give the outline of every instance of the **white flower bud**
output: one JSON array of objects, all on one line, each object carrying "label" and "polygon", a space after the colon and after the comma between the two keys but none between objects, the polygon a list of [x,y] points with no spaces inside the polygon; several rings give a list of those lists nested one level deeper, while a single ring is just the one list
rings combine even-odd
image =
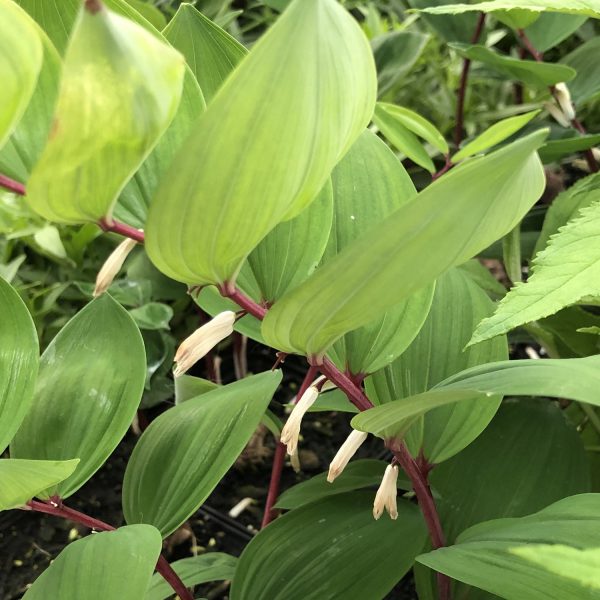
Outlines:
[{"label": "white flower bud", "polygon": [[303,416],[314,403],[319,395],[319,389],[313,384],[306,390],[294,407],[286,422],[281,432],[280,442],[287,445],[287,453],[291,456],[297,453],[298,442],[301,424]]},{"label": "white flower bud", "polygon": [[297,449],[295,454],[290,455],[290,462],[293,469],[297,474],[301,471],[301,467],[298,450],[297,452]]},{"label": "white flower bud", "polygon": [[555,97],[564,115],[569,122],[573,121],[576,117],[570,93],[568,88],[566,84],[561,82],[554,85]]},{"label": "white flower bud", "polygon": [[203,357],[218,343],[233,333],[233,326],[235,322],[236,316],[233,311],[225,311],[216,315],[213,319],[196,330],[182,342],[178,348],[174,358],[176,365],[174,372],[174,377],[179,377],[189,370],[195,363]]},{"label": "white flower bud", "polygon": [[127,238],[117,246],[104,263],[97,275],[95,288],[93,294],[95,298],[107,290],[113,282],[114,278],[122,267],[125,260],[129,254],[138,243],[134,240]]},{"label": "white flower bud", "polygon": [[568,128],[570,127],[570,124],[561,110],[552,102],[545,102],[544,107],[549,114],[563,127]]},{"label": "white flower bud", "polygon": [[398,515],[397,508],[397,490],[398,466],[387,465],[385,472],[375,498],[373,509],[373,515],[376,520],[380,518],[385,508],[391,519],[396,520]]},{"label": "white flower bud", "polygon": [[331,483],[340,475],[350,460],[354,455],[358,449],[366,439],[368,434],[364,432],[353,430],[344,442],[336,454],[330,465],[328,474],[327,481]]}]

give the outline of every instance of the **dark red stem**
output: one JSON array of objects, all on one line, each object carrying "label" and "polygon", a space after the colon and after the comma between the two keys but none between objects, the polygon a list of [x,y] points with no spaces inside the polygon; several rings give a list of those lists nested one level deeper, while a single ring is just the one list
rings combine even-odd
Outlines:
[{"label": "dark red stem", "polygon": [[26,192],[24,185],[6,176],[0,174],[0,186],[14,193],[24,196]]},{"label": "dark red stem", "polygon": [[225,284],[220,287],[220,291],[223,296],[231,299],[240,306],[240,307],[259,320],[263,320],[267,312],[267,309],[254,301],[238,289]]},{"label": "dark red stem", "polygon": [[114,220],[109,221],[106,219],[102,219],[97,223],[103,231],[116,233],[132,239],[143,245],[145,239],[144,232],[124,223]]},{"label": "dark red stem", "polygon": [[[471,59],[464,59],[460,80],[459,87],[457,91],[457,98],[456,119],[454,140],[456,148],[459,148],[463,138],[464,122],[464,107],[469,73],[471,63]],[[478,42],[484,27],[486,18],[486,13],[479,13],[475,31],[471,39],[471,43],[474,44]]]},{"label": "dark red stem", "polygon": [[341,372],[329,358],[325,357],[319,367],[322,373],[340,389],[345,393],[350,401],[361,411],[367,410],[373,407],[373,405],[359,386],[355,384],[349,376]]},{"label": "dark red stem", "polygon": [[176,593],[180,600],[194,600],[193,594],[189,590],[182,581],[165,557],[161,554],[157,563],[156,568],[157,571]]}]

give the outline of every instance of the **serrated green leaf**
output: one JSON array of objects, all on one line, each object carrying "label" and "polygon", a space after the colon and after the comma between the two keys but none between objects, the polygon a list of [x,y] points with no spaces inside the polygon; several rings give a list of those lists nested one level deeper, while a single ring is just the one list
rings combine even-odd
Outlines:
[{"label": "serrated green leaf", "polygon": [[470,345],[506,332],[518,326],[550,315],[567,306],[575,303],[586,296],[600,295],[600,202],[596,202],[580,211],[579,216],[572,220],[551,238],[546,249],[537,254],[533,262],[532,275],[526,283],[515,286],[501,301],[494,315],[482,321],[471,338]]},{"label": "serrated green leaf", "polygon": [[599,82],[600,70],[597,59],[598,53],[600,49],[600,41],[597,37],[593,37],[586,42],[564,57],[561,62],[576,70],[577,74],[575,78],[569,83],[569,90],[573,100],[576,105],[582,104],[597,97],[600,92],[600,86]]},{"label": "serrated green leaf", "polygon": [[0,313],[2,317],[0,325],[0,454],[4,451],[17,431],[32,404],[35,383],[38,371],[38,360],[39,348],[37,334],[34,323],[25,305],[17,293],[4,279],[0,278]]},{"label": "serrated green leaf", "polygon": [[262,333],[269,344],[281,350],[304,353],[317,357],[322,356],[330,345],[343,334],[366,324],[431,282],[447,269],[468,259],[513,228],[542,193],[545,177],[535,150],[543,141],[547,132],[542,130],[521,139],[483,158],[470,161],[450,172],[429,186],[415,198],[391,214],[380,226],[364,235],[319,269],[304,283],[278,301],[268,312],[262,327]]},{"label": "serrated green leaf", "polygon": [[481,62],[500,73],[533,86],[544,88],[560,82],[567,82],[575,77],[577,71],[565,65],[518,59],[502,55],[493,50],[481,45],[450,44],[451,49],[456,50],[462,57]]},{"label": "serrated green leaf", "polygon": [[45,489],[62,481],[71,475],[79,463],[78,459],[63,461],[47,461],[12,459],[0,459],[0,480],[3,484],[0,488],[0,511],[15,508],[23,505]]},{"label": "serrated green leaf", "polygon": [[146,362],[143,342],[138,329],[128,313],[106,293],[89,304],[72,318],[53,340],[42,355],[34,402],[11,445],[11,456],[15,458],[61,460],[76,457],[82,459],[79,467],[69,478],[45,491],[42,497],[57,495],[65,499],[82,486],[102,465],[123,437],[132,421],[141,399],[146,373]]},{"label": "serrated green leaf", "polygon": [[278,222],[298,215],[311,202],[325,183],[333,167],[368,123],[375,99],[376,77],[372,54],[366,39],[354,19],[333,0],[295,0],[240,64],[217,93],[204,115],[198,120],[193,133],[181,149],[152,204],[146,229],[146,249],[157,267],[172,278],[191,284],[232,284],[246,256]]},{"label": "serrated green leaf", "polygon": [[120,528],[114,531],[98,533],[69,544],[39,577],[23,597],[24,600],[47,600],[51,598],[68,600],[144,600],[161,548],[161,540],[159,532],[153,527],[146,525],[134,525]]},{"label": "serrated green leaf", "polygon": [[452,157],[452,161],[456,162],[489,149],[502,142],[521,129],[535,117],[540,111],[536,110],[524,114],[501,120],[490,127],[470,142],[466,144]]},{"label": "serrated green leaf", "polygon": [[272,523],[258,534],[248,545],[240,558],[232,584],[231,600],[262,597],[271,600],[304,600],[322,598],[334,600],[345,598],[383,598],[408,570],[425,542],[424,524],[416,506],[403,500],[398,501],[398,521],[383,518],[377,521],[372,518],[373,492],[355,492],[324,499],[292,511]]},{"label": "serrated green leaf", "polygon": [[83,8],[78,18],[66,52],[62,79],[52,129],[46,146],[28,181],[28,199],[33,209],[48,219],[69,223],[110,219],[118,194],[152,149],[175,115],[181,95],[184,69],[182,57],[138,25],[103,7],[95,12]]},{"label": "serrated green leaf", "polygon": [[199,83],[206,101],[209,102],[234,68],[247,53],[247,49],[220,27],[214,23],[190,4],[180,4],[178,11],[163,32],[168,41],[185,56],[187,62]]},{"label": "serrated green leaf", "polygon": [[207,393],[170,409],[154,420],[141,436],[128,463],[123,485],[123,512],[128,523],[142,522],[151,523],[159,529],[164,537],[173,532],[203,503],[242,451],[259,422],[274,392],[281,380],[281,371],[273,371],[250,377]]}]

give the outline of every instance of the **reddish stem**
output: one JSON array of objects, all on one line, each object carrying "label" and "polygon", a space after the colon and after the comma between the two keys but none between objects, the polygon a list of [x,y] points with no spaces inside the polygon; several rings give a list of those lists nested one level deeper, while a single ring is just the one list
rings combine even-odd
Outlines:
[{"label": "reddish stem", "polygon": [[4,175],[0,175],[0,186],[16,194],[24,196],[26,192],[24,185]]},{"label": "reddish stem", "polygon": [[[464,59],[460,80],[459,87],[457,91],[457,98],[456,119],[454,140],[456,148],[459,148],[462,140],[464,125],[464,107],[469,73],[471,63],[471,59]],[[479,13],[475,31],[471,39],[471,43],[474,44],[478,42],[484,27],[486,18],[486,13]]]},{"label": "reddish stem", "polygon": [[219,288],[222,295],[232,300],[249,313],[259,320],[263,320],[267,313],[267,309],[248,297],[238,289],[227,284],[224,284]]},{"label": "reddish stem", "polygon": [[361,411],[367,410],[373,407],[373,405],[359,386],[355,384],[349,376],[341,372],[329,358],[324,357],[321,365],[319,365],[321,372],[340,389],[345,393],[350,401]]},{"label": "reddish stem", "polygon": [[116,233],[132,239],[143,245],[145,239],[144,232],[136,228],[121,222],[114,220],[110,221],[104,218],[97,223],[103,231]]}]

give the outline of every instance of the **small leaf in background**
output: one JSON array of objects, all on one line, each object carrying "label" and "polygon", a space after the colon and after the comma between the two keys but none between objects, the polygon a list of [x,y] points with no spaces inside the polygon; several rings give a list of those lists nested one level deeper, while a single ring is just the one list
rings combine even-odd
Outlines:
[{"label": "small leaf in background", "polygon": [[3,87],[2,106],[0,110],[0,148],[2,146],[23,115],[32,96],[34,91],[43,60],[43,48],[37,28],[27,15],[10,0],[1,0],[0,5],[0,78]]},{"label": "small leaf in background", "polygon": [[525,29],[525,33],[538,52],[545,52],[551,48],[556,46],[571,35],[580,28],[587,19],[585,16],[573,15],[566,15],[548,12],[539,14],[537,20]]},{"label": "small leaf in background", "polygon": [[186,401],[160,415],[143,433],[136,446],[128,463],[123,485],[123,510],[127,522],[147,522],[157,527],[165,537],[179,527],[206,499],[240,454],[255,430],[281,380],[281,371],[272,371],[247,378]]},{"label": "small leaf in background", "polygon": [[175,404],[180,404],[186,401],[216,389],[220,386],[208,380],[184,374],[181,376],[174,379],[175,385]]},{"label": "small leaf in background", "polygon": [[15,458],[61,460],[76,457],[81,459],[78,469],[68,479],[46,490],[43,497],[55,495],[66,498],[82,486],[100,467],[119,443],[129,427],[141,400],[146,370],[144,347],[139,331],[126,311],[106,293],[89,304],[72,318],[53,340],[42,355],[34,402],[11,445],[11,455]]},{"label": "small leaf in background", "polygon": [[153,330],[158,330],[160,329],[169,330],[169,322],[173,317],[173,309],[168,305],[156,302],[151,302],[140,307],[132,309],[128,311],[130,315],[134,320],[140,329]]},{"label": "small leaf in background", "polygon": [[486,130],[471,141],[465,144],[456,154],[452,156],[452,161],[456,162],[489,149],[502,142],[521,129],[535,117],[540,111],[536,110],[524,114],[504,119],[493,125]]},{"label": "small leaf in background", "polygon": [[0,322],[0,455],[4,451],[17,431],[31,406],[38,369],[39,344],[36,330],[33,320],[20,296],[4,279],[0,278],[0,312],[2,316]]},{"label": "small leaf in background", "polygon": [[138,25],[102,7],[95,12],[85,8],[80,13],[66,52],[61,85],[49,141],[28,182],[28,199],[34,209],[46,218],[61,222],[73,223],[111,218],[112,208],[120,191],[154,146],[173,118],[180,100],[184,70],[183,60],[180,55]]},{"label": "small leaf in background", "polygon": [[540,150],[540,157],[545,164],[555,162],[564,157],[594,147],[600,143],[600,134],[589,134],[548,140]]},{"label": "small leaf in background", "polygon": [[323,499],[287,513],[264,529],[250,542],[240,557],[231,588],[231,599],[264,598],[271,600],[296,600],[312,598],[327,598],[333,600],[345,598],[383,598],[410,568],[425,543],[426,535],[424,523],[416,505],[403,500],[398,501],[398,520],[382,519],[376,522],[372,515],[373,492],[354,492]]},{"label": "small leaf in background", "polygon": [[464,262],[510,231],[541,196],[545,183],[544,173],[535,151],[546,137],[546,130],[541,130],[480,159],[469,161],[446,174],[393,213],[376,228],[355,241],[321,267],[305,282],[281,298],[268,312],[262,326],[262,334],[270,345],[284,351],[304,353],[317,357],[322,356],[330,345],[343,334],[368,323],[385,311],[429,284],[448,268]]},{"label": "small leaf in background", "polygon": [[532,273],[527,282],[516,286],[502,299],[493,316],[483,320],[476,330],[470,343],[474,344],[506,332],[518,326],[550,315],[565,307],[573,304],[587,296],[600,296],[600,202],[596,202],[586,207],[556,235],[550,239],[546,249],[537,254],[533,262]]},{"label": "small leaf in background", "polygon": [[578,73],[575,77],[568,85],[574,103],[578,106],[596,98],[600,92],[600,66],[597,59],[598,53],[600,50],[600,39],[597,37],[593,37],[572,52],[563,58],[561,62],[573,68]]},{"label": "small leaf in background", "polygon": [[114,531],[97,533],[69,544],[40,576],[23,596],[23,600],[47,600],[51,598],[63,600],[140,600],[146,599],[146,593],[161,550],[161,540],[159,532],[153,527],[146,525],[134,525],[120,528]]},{"label": "small leaf in background", "polygon": [[163,32],[169,43],[184,55],[201,88],[206,101],[209,102],[234,68],[247,53],[246,49],[234,38],[191,5],[185,3],[180,5],[177,12]]},{"label": "small leaf in background", "polygon": [[168,171],[151,205],[146,231],[146,250],[157,267],[172,278],[192,285],[232,283],[247,255],[278,222],[296,216],[310,204],[325,183],[333,167],[368,123],[372,113],[376,92],[376,75],[371,49],[356,21],[334,0],[295,0],[234,71],[217,93]]},{"label": "small leaf in background", "polygon": [[[212,581],[231,580],[235,572],[238,559],[228,554],[217,552],[212,552],[191,557],[172,562],[171,566],[188,589],[193,586]],[[173,596],[173,590],[160,574],[155,573],[152,578],[150,586],[143,600],[165,600]]]},{"label": "small leaf in background", "polygon": [[64,480],[74,472],[79,462],[78,459],[63,461],[26,460],[14,459],[0,459],[0,480],[2,484],[0,488],[0,511],[19,507],[36,496],[40,492]]},{"label": "small leaf in background", "polygon": [[[477,19],[477,15],[468,13],[448,16],[434,16],[423,12],[421,16],[426,23],[443,39],[448,42],[470,42],[476,27]],[[441,6],[448,4],[452,4],[452,0],[409,0],[408,4],[415,9],[425,9],[430,7]]]},{"label": "small leaf in background", "polygon": [[575,70],[565,65],[559,64],[538,62],[531,60],[522,60],[499,54],[495,51],[480,45],[450,44],[450,47],[464,57],[474,61],[478,61],[510,78],[518,80],[533,86],[544,88],[558,83],[572,80],[576,74]]},{"label": "small leaf in background", "polygon": [[160,10],[159,8],[144,0],[124,0],[130,5],[141,15],[155,28],[159,31],[163,30],[167,24],[166,18]]}]

